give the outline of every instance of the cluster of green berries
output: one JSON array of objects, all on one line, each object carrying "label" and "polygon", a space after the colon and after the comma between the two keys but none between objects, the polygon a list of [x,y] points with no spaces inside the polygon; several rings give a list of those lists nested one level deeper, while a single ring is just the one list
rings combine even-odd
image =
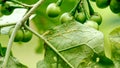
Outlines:
[{"label": "cluster of green berries", "polygon": [[96,2],[96,5],[100,8],[105,8],[109,6],[112,12],[115,13],[120,13],[120,0],[90,0]]},{"label": "cluster of green berries", "polygon": [[[32,38],[32,33],[30,31],[23,29],[20,28],[20,30],[19,28],[14,39],[14,42],[27,42],[31,40]],[[11,28],[9,32],[9,37],[10,37],[14,29],[15,28]]]},{"label": "cluster of green berries", "polygon": [[[79,22],[88,26],[95,27],[93,28],[98,29],[98,25],[100,25],[102,21],[102,18],[100,14],[96,12],[92,15],[91,15],[89,20],[88,21],[84,11],[79,11],[81,12],[75,12],[74,16],[69,12],[67,12],[63,13],[60,17],[60,22],[63,23],[68,22],[74,19],[75,20]],[[49,17],[53,18],[57,17],[60,13],[61,11],[60,6],[55,3],[50,3],[47,7],[46,9],[46,13]]]}]

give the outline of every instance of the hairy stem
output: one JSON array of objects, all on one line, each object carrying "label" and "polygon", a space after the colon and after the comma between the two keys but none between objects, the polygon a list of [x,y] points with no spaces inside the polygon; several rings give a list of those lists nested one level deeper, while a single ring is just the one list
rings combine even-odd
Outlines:
[{"label": "hairy stem", "polygon": [[10,52],[12,45],[14,39],[17,31],[21,26],[32,14],[42,3],[44,0],[40,0],[35,4],[34,5],[30,10],[27,14],[26,12],[26,15],[20,20],[22,21],[20,21],[15,25],[15,29],[13,31],[8,43],[6,53],[5,58],[2,65],[2,68],[6,68],[7,63],[10,55]]},{"label": "hairy stem", "polygon": [[[47,39],[42,35],[41,35],[35,31],[30,28],[25,24],[26,25],[24,25],[26,29],[27,29],[37,36],[38,37],[45,41],[46,44],[55,52],[57,53],[55,54],[59,54],[57,55],[61,57],[60,58],[64,60],[71,68],[74,68],[73,65],[72,65],[67,61],[69,60],[65,60],[67,59],[63,57],[65,56],[62,56],[59,52]],[[47,31],[46,33],[48,33]]]}]

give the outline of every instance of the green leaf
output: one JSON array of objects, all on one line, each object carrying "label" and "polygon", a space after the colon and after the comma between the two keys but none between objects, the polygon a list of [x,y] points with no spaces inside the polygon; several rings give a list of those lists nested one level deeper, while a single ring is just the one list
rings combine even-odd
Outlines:
[{"label": "green leaf", "polygon": [[[103,44],[104,46],[103,38],[103,34],[100,32],[92,28],[88,27],[85,26],[78,22],[74,21],[71,21],[62,25],[60,25],[50,30],[50,32],[44,36],[47,38],[47,39],[58,51],[74,68],[85,68],[89,67],[91,68],[95,66],[97,62],[93,62],[92,58],[93,58],[95,52],[98,56],[105,56],[104,53]],[[52,67],[53,68],[71,68],[68,65],[68,63],[64,62],[64,60],[50,48],[46,45],[45,57],[43,62],[37,64],[45,63],[44,62],[46,63],[49,65],[49,63]],[[37,68],[42,68],[38,66]]]},{"label": "green leaf", "polygon": [[55,52],[48,47],[46,47],[46,49],[45,53],[46,51],[45,55],[45,59],[44,60],[40,60],[37,64],[37,68],[55,68],[57,67],[53,67],[52,64],[56,63],[55,59],[53,59],[57,57],[56,56]]},{"label": "green leaf", "polygon": [[[63,51],[64,55],[63,53],[63,56],[67,57],[68,62],[70,58],[71,59],[73,60],[70,60],[71,63],[77,66],[77,67],[74,68],[88,68],[86,67],[91,68],[97,68],[95,67],[100,68],[108,68],[106,67],[110,68],[114,68],[114,65],[112,61],[106,57],[104,56],[99,56],[96,54],[93,55],[94,52],[89,47],[85,45],[80,45],[79,47],[68,49],[70,50]],[[46,46],[46,50],[45,59],[43,60],[38,62],[37,67],[38,68],[71,68],[67,65],[68,64],[64,62],[51,48],[47,47]],[[96,63],[96,58],[99,58],[99,62],[97,61]]]},{"label": "green leaf", "polygon": [[98,54],[103,52],[104,51],[103,44],[104,46],[103,35],[100,31],[98,31],[92,28],[87,27],[78,22],[74,21],[72,21],[67,23],[66,23],[62,25],[56,27],[50,30],[50,31],[46,36],[47,40],[52,44],[53,44],[54,47],[59,51],[61,51],[71,48],[84,44],[88,45],[91,49],[93,49],[94,52]]},{"label": "green leaf", "polygon": [[52,68],[50,64],[43,60],[42,60],[38,62],[37,67],[38,68]]},{"label": "green leaf", "polygon": [[[79,46],[65,50],[65,51],[60,52],[72,65],[76,68],[87,67],[94,53],[91,48],[90,48],[86,45],[79,45]],[[63,65],[64,65],[64,64],[63,63]],[[64,68],[64,67],[63,66],[63,68]]]},{"label": "green leaf", "polygon": [[112,56],[112,60],[113,58],[116,68],[118,68],[120,65],[120,26],[112,30],[109,34],[109,38],[111,46]]},{"label": "green leaf", "polygon": [[[28,67],[24,65],[19,62],[18,61],[15,57],[10,56],[8,62],[8,63],[6,67],[7,68],[28,68]],[[3,61],[0,61],[0,66],[2,66]]]},{"label": "green leaf", "polygon": [[118,27],[116,28],[110,32],[109,37],[110,43],[112,47],[112,58],[115,60],[119,60],[120,62],[120,57],[119,59],[120,55],[120,27]]}]

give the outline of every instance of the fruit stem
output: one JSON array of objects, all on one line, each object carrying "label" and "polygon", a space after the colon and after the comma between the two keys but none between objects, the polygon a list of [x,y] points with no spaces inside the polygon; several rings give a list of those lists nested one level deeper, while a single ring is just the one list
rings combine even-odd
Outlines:
[{"label": "fruit stem", "polygon": [[89,1],[90,0],[87,0],[89,11],[91,16],[92,15],[94,14],[94,11]]},{"label": "fruit stem", "polygon": [[82,12],[82,6],[81,5],[82,1],[81,0],[80,7],[77,7],[78,14],[80,12]]},{"label": "fruit stem", "polygon": [[63,1],[64,0],[59,0],[56,2],[57,6],[61,6],[61,5]]},{"label": "fruit stem", "polygon": [[84,5],[85,1],[86,0],[82,0],[81,5],[82,5],[82,9],[84,12],[87,19],[88,21],[90,17],[85,7],[85,3]]},{"label": "fruit stem", "polygon": [[26,8],[32,8],[33,6],[34,5],[29,5],[16,0],[10,0],[11,2],[24,6]]},{"label": "fruit stem", "polygon": [[60,56],[60,58],[64,60],[70,67],[70,68],[74,68],[73,64],[72,66],[71,64],[64,56],[60,54],[60,53],[48,40],[42,35],[38,33],[34,30],[30,28],[25,24],[24,23],[24,27],[30,31],[35,35],[45,41],[46,44],[59,56]]},{"label": "fruit stem", "polygon": [[30,9],[28,13],[26,13],[24,17],[15,25],[15,29],[13,31],[8,43],[6,52],[4,60],[1,68],[6,68],[10,54],[11,48],[12,48],[12,44],[14,40],[17,30],[21,27],[21,25],[25,23],[25,22],[33,13],[43,2],[45,0],[39,0],[38,2],[34,4],[34,6]]},{"label": "fruit stem", "polygon": [[77,9],[81,1],[81,0],[78,1],[78,2],[70,12],[71,15],[74,16]]}]

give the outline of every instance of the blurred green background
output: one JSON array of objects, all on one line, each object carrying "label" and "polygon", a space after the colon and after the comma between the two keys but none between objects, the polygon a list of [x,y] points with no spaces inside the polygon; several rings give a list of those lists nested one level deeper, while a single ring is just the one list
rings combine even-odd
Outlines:
[{"label": "blurred green background", "polygon": [[[13,43],[12,51],[14,56],[21,62],[26,65],[30,68],[36,68],[36,64],[39,60],[43,59],[43,54],[44,52],[42,44],[44,42],[38,38],[39,37],[33,36],[32,40],[26,43]],[[103,31],[104,36],[105,44],[104,46],[106,55],[110,58],[111,57],[110,50],[111,47],[109,43],[108,36],[109,32],[115,28],[116,27],[120,25],[120,16],[117,14],[112,13],[112,12],[109,7],[108,7],[104,9],[100,9],[96,6],[95,2],[91,2],[91,4],[96,12],[99,12],[102,16],[103,20],[101,26],[100,24],[99,29],[102,33]],[[45,1],[38,9],[37,11],[36,9],[36,17],[34,18],[33,19],[31,23],[31,28],[32,28],[40,33],[42,33],[49,29],[50,28],[51,28],[60,24],[59,19],[60,16],[56,18],[49,18],[45,13],[46,8],[49,3],[55,2],[58,0],[45,0]],[[61,11],[62,11],[60,15],[65,12],[69,12],[71,10],[78,0],[63,0],[63,2],[61,6]],[[0,35],[0,44],[1,42],[2,46],[6,46],[8,42],[9,38],[8,35]],[[32,4],[36,2],[37,0],[19,0],[24,2],[26,2],[24,3]],[[36,53],[36,52],[37,49],[37,52],[40,52],[38,53]],[[27,2],[29,1],[29,3]]]}]

